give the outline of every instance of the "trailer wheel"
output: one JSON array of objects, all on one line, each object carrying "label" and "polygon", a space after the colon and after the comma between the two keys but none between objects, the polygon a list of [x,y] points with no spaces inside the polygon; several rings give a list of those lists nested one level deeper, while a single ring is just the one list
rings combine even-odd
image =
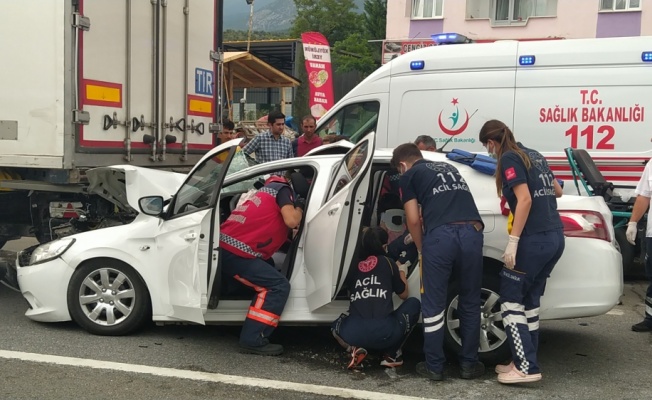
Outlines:
[{"label": "trailer wheel", "polygon": [[129,266],[119,261],[110,259],[94,259],[84,264],[75,271],[69,284],[67,296],[68,309],[72,318],[76,323],[89,332],[97,335],[112,336],[126,335],[139,328],[146,322],[151,319],[150,297],[146,286],[139,275]]}]

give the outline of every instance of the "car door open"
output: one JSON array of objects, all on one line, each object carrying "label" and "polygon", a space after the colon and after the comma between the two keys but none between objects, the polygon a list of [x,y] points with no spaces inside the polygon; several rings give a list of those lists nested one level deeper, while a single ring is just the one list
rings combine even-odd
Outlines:
[{"label": "car door open", "polygon": [[309,308],[312,311],[330,302],[341,289],[353,258],[360,230],[369,184],[369,176],[375,142],[375,133],[371,132],[358,142],[335,167],[324,203],[318,211],[307,223],[305,246],[306,288],[306,295]]},{"label": "car door open", "polygon": [[172,200],[157,240],[161,252],[167,256],[161,258],[169,264],[167,270],[167,281],[172,312],[169,316],[177,319],[204,324],[203,315],[206,311],[214,280],[219,279],[219,261],[217,255],[219,240],[219,214],[216,210],[220,191],[225,176],[240,168],[234,159],[243,158],[241,162],[246,166],[247,162],[234,143],[222,145],[212,151],[191,171],[186,180]]}]

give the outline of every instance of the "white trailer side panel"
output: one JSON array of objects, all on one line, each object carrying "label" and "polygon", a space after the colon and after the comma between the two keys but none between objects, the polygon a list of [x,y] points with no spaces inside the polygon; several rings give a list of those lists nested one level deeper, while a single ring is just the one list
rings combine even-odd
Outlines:
[{"label": "white trailer side panel", "polygon": [[0,15],[4,16],[4,21],[0,26],[0,49],[2,53],[2,64],[0,76],[0,159],[3,166],[21,166],[47,168],[61,168],[63,164],[64,150],[64,92],[65,84],[64,51],[65,7],[64,0],[22,0],[22,1],[0,1]]}]

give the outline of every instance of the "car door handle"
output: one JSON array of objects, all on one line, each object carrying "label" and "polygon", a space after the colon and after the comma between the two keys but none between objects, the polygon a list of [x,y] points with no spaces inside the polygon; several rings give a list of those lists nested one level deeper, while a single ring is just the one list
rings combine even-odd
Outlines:
[{"label": "car door handle", "polygon": [[331,216],[335,215],[336,213],[339,209],[341,205],[339,204],[341,203],[337,203],[330,207],[330,208],[328,211],[328,215]]},{"label": "car door handle", "polygon": [[197,234],[195,233],[189,233],[184,236],[184,240],[188,241],[192,241],[196,239],[197,238]]}]

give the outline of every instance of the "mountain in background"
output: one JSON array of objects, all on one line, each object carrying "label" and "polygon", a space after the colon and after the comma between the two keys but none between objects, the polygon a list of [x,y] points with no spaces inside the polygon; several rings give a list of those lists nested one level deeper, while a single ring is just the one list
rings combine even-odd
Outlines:
[{"label": "mountain in background", "polygon": [[[296,16],[296,8],[293,0],[254,0],[254,7],[253,30],[258,31],[272,32],[289,30]],[[249,13],[250,9],[245,0],[224,0],[224,29],[242,30],[244,31],[248,30]],[[359,12],[363,11],[364,0],[354,0]]]}]

